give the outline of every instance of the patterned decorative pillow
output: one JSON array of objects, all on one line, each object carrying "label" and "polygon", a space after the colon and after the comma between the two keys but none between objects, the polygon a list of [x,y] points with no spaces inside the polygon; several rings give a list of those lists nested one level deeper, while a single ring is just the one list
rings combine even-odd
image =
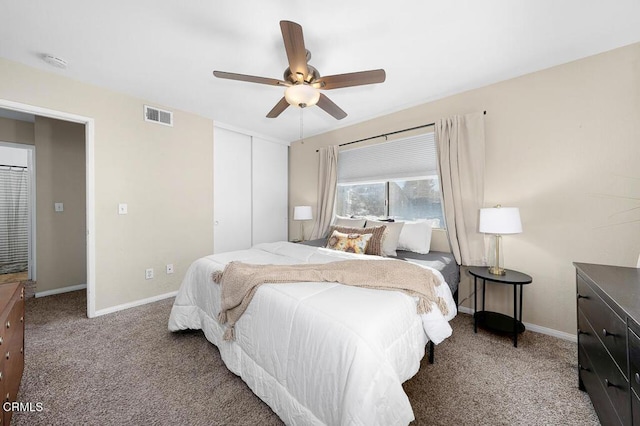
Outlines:
[{"label": "patterned decorative pillow", "polygon": [[336,231],[333,232],[327,241],[327,248],[340,251],[358,254],[365,254],[367,244],[373,234],[347,234]]},{"label": "patterned decorative pillow", "polygon": [[333,226],[330,228],[329,235],[332,235],[334,231],[346,234],[370,234],[372,235],[367,245],[365,254],[382,256],[382,241],[386,226],[381,226],[366,228],[354,228],[337,226]]},{"label": "patterned decorative pillow", "polygon": [[367,220],[366,227],[374,227],[382,225],[386,225],[386,229],[382,241],[382,256],[397,256],[397,248],[398,242],[402,228],[403,228],[404,222],[386,222],[370,220]]}]

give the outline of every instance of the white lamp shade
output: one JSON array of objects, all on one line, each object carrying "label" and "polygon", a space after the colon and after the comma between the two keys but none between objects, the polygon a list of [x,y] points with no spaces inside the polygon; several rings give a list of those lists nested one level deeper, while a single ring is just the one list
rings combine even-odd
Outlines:
[{"label": "white lamp shade", "polygon": [[304,107],[312,106],[316,104],[319,100],[320,96],[320,92],[313,87],[306,84],[297,84],[287,88],[285,91],[285,98],[290,105]]},{"label": "white lamp shade", "polygon": [[508,207],[495,207],[493,208],[484,208],[480,209],[479,226],[479,232],[499,235],[504,234],[514,234],[523,232],[518,208]]},{"label": "white lamp shade", "polygon": [[312,218],[312,211],[311,206],[295,206],[294,209],[294,220],[311,220]]}]

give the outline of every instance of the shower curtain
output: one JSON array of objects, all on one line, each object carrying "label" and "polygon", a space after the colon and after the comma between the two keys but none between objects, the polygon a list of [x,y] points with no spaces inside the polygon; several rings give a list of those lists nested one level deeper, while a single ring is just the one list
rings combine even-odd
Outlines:
[{"label": "shower curtain", "polygon": [[0,274],[13,273],[27,271],[28,267],[28,174],[27,168],[0,166]]}]

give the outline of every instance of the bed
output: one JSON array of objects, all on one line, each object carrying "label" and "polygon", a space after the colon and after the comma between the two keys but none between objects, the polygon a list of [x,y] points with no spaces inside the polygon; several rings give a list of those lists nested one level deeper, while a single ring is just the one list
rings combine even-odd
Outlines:
[{"label": "bed", "polygon": [[350,259],[385,259],[377,256],[357,255],[301,244],[278,242],[257,245],[250,249],[208,256],[195,261],[190,267],[175,300],[169,320],[169,330],[201,329],[208,340],[218,347],[222,358],[229,370],[240,376],[257,395],[288,425],[406,425],[414,419],[410,403],[401,384],[417,373],[428,341],[439,343],[452,333],[448,322],[456,315],[456,306],[450,289],[441,273],[433,270],[441,284],[434,288],[447,305],[446,315],[434,306],[428,314],[417,315],[415,298],[401,292],[370,289],[327,282],[311,282],[261,285],[247,309],[235,325],[235,340],[223,340],[225,326],[216,320],[220,311],[220,287],[212,281],[212,273],[222,270],[231,260],[254,264],[292,265],[303,264],[321,264]]}]

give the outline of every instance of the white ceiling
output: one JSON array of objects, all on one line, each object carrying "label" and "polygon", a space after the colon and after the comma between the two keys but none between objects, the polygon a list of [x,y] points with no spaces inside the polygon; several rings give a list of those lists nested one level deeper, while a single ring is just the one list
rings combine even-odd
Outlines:
[{"label": "white ceiling", "polygon": [[[325,75],[384,68],[388,79],[382,84],[325,91],[349,115],[339,122],[315,106],[304,110],[304,135],[310,136],[450,95],[640,41],[640,0],[416,0],[391,2],[380,0],[326,0],[318,2],[285,1],[157,0],[112,0],[103,2],[80,0],[46,0],[0,1],[0,57],[125,93],[162,105],[193,112],[226,124],[284,141],[298,140],[300,132],[300,109],[290,107],[275,120],[264,117],[283,95],[283,88],[213,78],[213,69],[281,79],[287,63],[278,21],[285,19],[297,22],[303,26],[306,48],[312,52],[311,64]],[[66,70],[55,69],[41,60],[43,54],[53,54],[69,62]]]}]

